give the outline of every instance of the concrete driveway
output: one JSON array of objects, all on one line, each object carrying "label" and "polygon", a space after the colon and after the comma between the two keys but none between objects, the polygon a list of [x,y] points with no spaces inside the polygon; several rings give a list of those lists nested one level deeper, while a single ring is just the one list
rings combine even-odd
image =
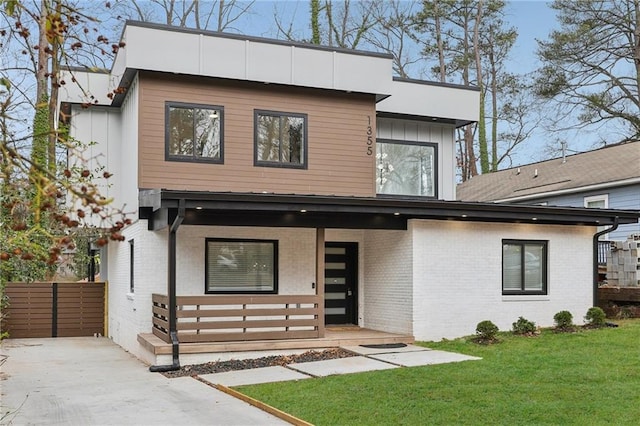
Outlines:
[{"label": "concrete driveway", "polygon": [[48,339],[10,339],[3,341],[0,347],[0,379],[0,424],[25,425],[266,425],[287,423],[190,377],[169,379],[158,373],[150,373],[145,365],[106,338],[52,338]]}]

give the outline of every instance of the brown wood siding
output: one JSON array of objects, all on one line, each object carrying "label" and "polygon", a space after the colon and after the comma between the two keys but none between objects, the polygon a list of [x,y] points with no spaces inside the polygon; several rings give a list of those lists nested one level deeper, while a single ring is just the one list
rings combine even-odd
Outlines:
[{"label": "brown wood siding", "polygon": [[105,300],[105,283],[60,283],[39,282],[35,283],[7,283],[5,287],[5,293],[9,300],[9,306],[4,310],[5,317],[2,324],[2,330],[8,331],[11,338],[60,337],[70,337],[91,336],[97,333],[104,334]]},{"label": "brown wood siding", "polygon": [[[169,75],[157,73],[140,72],[139,178],[139,188],[154,188],[182,190],[284,193],[375,197],[375,145],[371,155],[367,155],[367,128],[369,116],[375,141],[375,101],[373,95],[354,94],[265,84]],[[166,101],[224,106],[224,164],[207,164],[188,162],[165,161],[165,105]],[[308,114],[308,148],[307,169],[294,169],[254,166],[254,109]]]}]

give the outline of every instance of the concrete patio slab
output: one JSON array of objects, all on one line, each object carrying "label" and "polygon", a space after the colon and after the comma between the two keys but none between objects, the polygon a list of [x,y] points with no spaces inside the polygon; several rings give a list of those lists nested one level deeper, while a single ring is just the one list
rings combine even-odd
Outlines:
[{"label": "concrete patio slab", "polygon": [[233,371],[200,375],[199,377],[213,384],[221,384],[227,386],[235,386],[286,381],[307,379],[311,378],[311,376],[280,366],[267,367]]},{"label": "concrete patio slab", "polygon": [[360,356],[352,357],[311,362],[289,364],[288,367],[307,374],[318,377],[322,377],[339,374],[346,374],[370,371],[397,368],[397,366],[387,363]]},{"label": "concrete patio slab", "polygon": [[370,358],[398,365],[408,367],[420,366],[447,363],[458,362],[470,360],[479,360],[482,358],[455,353],[436,350],[430,350],[426,351],[422,351],[398,353],[375,354],[369,356]]},{"label": "concrete patio slab", "polygon": [[430,351],[431,349],[419,346],[413,345],[407,345],[403,347],[393,348],[385,348],[383,347],[373,348],[362,346],[343,346],[342,348],[351,352],[361,355],[383,354],[386,353],[402,353],[407,352],[426,351]]}]

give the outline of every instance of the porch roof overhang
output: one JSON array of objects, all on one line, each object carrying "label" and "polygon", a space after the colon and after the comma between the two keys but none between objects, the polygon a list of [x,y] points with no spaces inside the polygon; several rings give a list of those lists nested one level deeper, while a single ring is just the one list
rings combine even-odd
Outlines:
[{"label": "porch roof overhang", "polygon": [[617,217],[620,224],[639,222],[640,211],[559,207],[433,200],[429,199],[386,197],[349,197],[306,195],[292,195],[253,193],[230,193],[152,189],[139,191],[140,218],[149,220],[149,230],[158,230],[169,226],[178,214],[179,204],[183,200],[185,211],[183,225],[257,226],[318,228],[387,229],[406,230],[409,219],[422,219],[485,222],[520,223],[566,225],[601,226],[613,225]]}]

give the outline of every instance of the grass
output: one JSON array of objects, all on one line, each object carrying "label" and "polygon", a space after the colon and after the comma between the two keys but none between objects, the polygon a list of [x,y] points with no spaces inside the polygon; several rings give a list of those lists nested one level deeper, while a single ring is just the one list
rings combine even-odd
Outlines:
[{"label": "grass", "polygon": [[546,330],[538,337],[524,337],[500,334],[501,344],[481,346],[462,339],[422,344],[431,348],[479,356],[484,360],[336,376],[307,380],[238,387],[239,391],[316,425],[350,425],[519,424],[608,425],[637,424],[640,413],[640,320],[619,321],[620,327],[581,331],[576,333],[562,334]]}]

